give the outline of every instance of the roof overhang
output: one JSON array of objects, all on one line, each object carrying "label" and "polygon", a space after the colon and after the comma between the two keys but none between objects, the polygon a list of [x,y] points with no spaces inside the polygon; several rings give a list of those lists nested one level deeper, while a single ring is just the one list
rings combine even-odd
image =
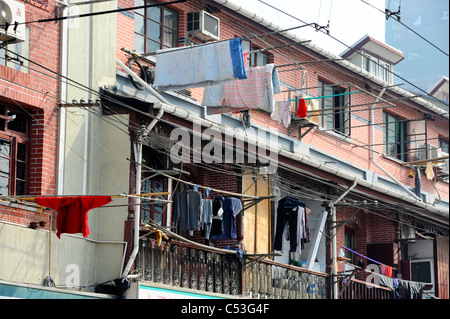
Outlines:
[{"label": "roof overhang", "polygon": [[365,36],[356,42],[356,43],[341,54],[342,58],[349,58],[354,55],[357,51],[361,51],[377,56],[377,57],[394,65],[398,63],[404,59],[404,54],[400,51],[367,35]]}]

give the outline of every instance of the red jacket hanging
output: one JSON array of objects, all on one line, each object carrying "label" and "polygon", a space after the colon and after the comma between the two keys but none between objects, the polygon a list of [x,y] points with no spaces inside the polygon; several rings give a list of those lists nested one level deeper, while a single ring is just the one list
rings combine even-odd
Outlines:
[{"label": "red jacket hanging", "polygon": [[307,108],[305,100],[302,97],[299,102],[299,103],[297,111],[297,116],[301,118],[305,118],[307,115]]},{"label": "red jacket hanging", "polygon": [[75,197],[36,197],[35,199],[36,203],[42,206],[54,209],[58,212],[57,216],[56,225],[57,231],[56,235],[60,238],[61,233],[82,233],[84,237],[89,236],[88,218],[87,214],[89,210],[108,204],[111,200],[111,196],[79,196]]}]

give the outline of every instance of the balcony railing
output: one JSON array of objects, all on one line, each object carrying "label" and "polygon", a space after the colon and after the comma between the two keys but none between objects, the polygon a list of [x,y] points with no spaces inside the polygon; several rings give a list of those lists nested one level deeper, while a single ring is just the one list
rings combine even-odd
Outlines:
[{"label": "balcony railing", "polygon": [[379,286],[374,284],[363,281],[356,279],[352,278],[348,280],[342,280],[339,282],[340,286],[339,293],[339,299],[392,299],[392,290],[388,288]]},{"label": "balcony railing", "polygon": [[143,240],[136,261],[136,269],[140,274],[143,281],[206,292],[215,293],[237,297],[248,298],[275,299],[327,299],[327,291],[328,275],[306,271],[302,268],[285,265],[268,260],[261,260],[257,258],[244,256],[241,260],[235,255],[201,249],[179,242],[163,243],[158,247],[154,240]]}]

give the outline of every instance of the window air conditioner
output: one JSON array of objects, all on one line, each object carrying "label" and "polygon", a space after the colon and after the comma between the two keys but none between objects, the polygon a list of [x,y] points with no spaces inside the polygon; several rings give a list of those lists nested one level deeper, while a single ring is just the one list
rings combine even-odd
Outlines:
[{"label": "window air conditioner", "polygon": [[187,27],[188,35],[199,39],[205,41],[220,40],[220,19],[210,14],[203,10],[195,12],[189,12],[187,15]]},{"label": "window air conditioner", "polygon": [[12,43],[22,42],[25,41],[25,4],[14,0],[0,0],[0,41]]}]

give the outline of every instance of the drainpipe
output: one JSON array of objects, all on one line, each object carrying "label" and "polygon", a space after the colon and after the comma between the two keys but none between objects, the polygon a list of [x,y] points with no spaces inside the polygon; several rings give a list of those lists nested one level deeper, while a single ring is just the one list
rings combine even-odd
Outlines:
[{"label": "drainpipe", "polygon": [[334,299],[338,299],[338,292],[337,269],[337,251],[336,228],[336,209],[335,205],[343,198],[358,184],[355,180],[352,185],[335,201],[328,204],[331,209],[331,220],[332,252],[332,275],[333,297]]},{"label": "drainpipe", "polygon": [[[400,182],[378,163],[375,161],[374,152],[375,152],[374,147],[374,127],[373,122],[374,124],[374,113],[373,104],[369,105],[370,111],[370,126],[371,146],[371,150],[370,155],[372,163],[375,165],[385,174],[399,186],[404,190],[411,196],[416,199],[416,200],[421,201],[421,199],[404,185],[404,184]],[[377,103],[386,90],[386,87],[384,87],[377,97],[374,103],[375,104]]]},{"label": "drainpipe", "polygon": [[[162,116],[164,112],[161,107],[157,115],[148,126],[144,128],[141,132],[139,132],[137,137],[133,144],[135,159],[136,163],[135,168],[136,173],[135,184],[135,194],[140,195],[142,183],[141,182],[142,160],[142,156],[143,142],[146,137],[151,130],[156,124]],[[127,277],[134,262],[136,257],[139,250],[139,240],[140,218],[141,220],[140,211],[141,198],[138,196],[136,198],[136,207],[134,217],[134,229],[133,250],[130,256],[127,264],[123,272],[122,277]]]},{"label": "drainpipe", "polygon": [[[155,108],[160,110],[153,120],[144,128],[139,132],[137,137],[133,144],[135,160],[136,162],[135,169],[136,173],[135,186],[135,195],[141,195],[141,186],[142,154],[143,142],[149,133],[164,114],[164,108],[160,105],[163,103],[169,104],[164,98],[130,69],[123,64],[119,59],[116,59],[117,63],[131,76],[151,93],[160,101],[153,104]],[[141,200],[139,196],[136,197],[136,207],[134,217],[134,228],[133,249],[122,275],[123,278],[127,277],[138,253],[139,249],[139,233],[141,216],[140,215],[140,208]]]},{"label": "drainpipe", "polygon": [[[62,107],[64,108],[60,108],[59,130],[58,161],[57,188],[57,194],[61,196],[64,192],[64,169],[65,147],[66,123],[66,108]],[[63,76],[67,77],[68,63],[68,23],[69,23],[67,19],[63,19],[61,22],[61,53],[60,57],[61,63],[61,67],[60,71]],[[60,97],[62,101],[67,101],[67,83],[61,80],[60,85]],[[68,16],[68,11],[69,5],[68,0],[64,0],[62,4],[62,16]]]}]

